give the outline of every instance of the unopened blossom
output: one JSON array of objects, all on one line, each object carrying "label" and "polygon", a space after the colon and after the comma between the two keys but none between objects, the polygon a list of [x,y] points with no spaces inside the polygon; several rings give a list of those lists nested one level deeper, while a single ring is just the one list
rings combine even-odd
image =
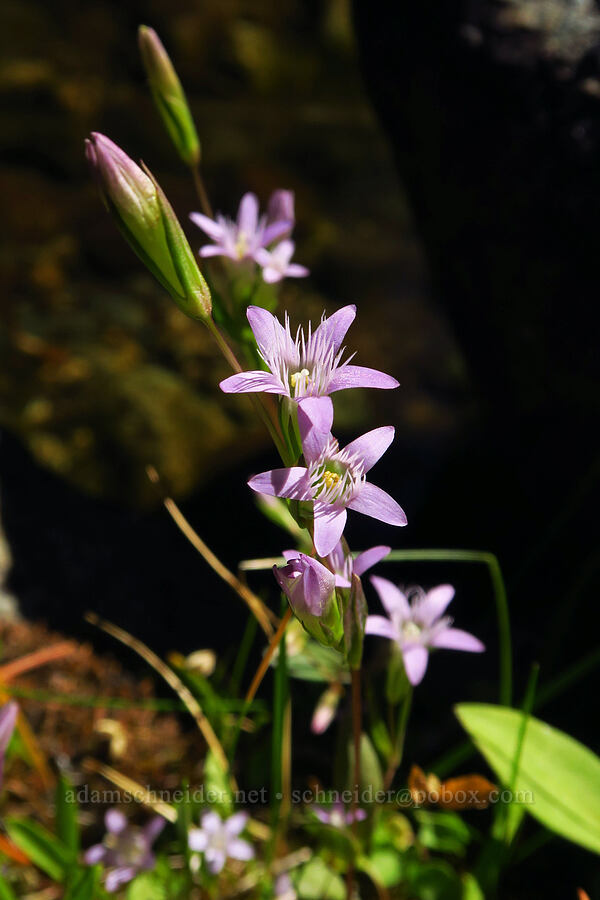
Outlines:
[{"label": "unopened blossom", "polygon": [[166,821],[159,816],[155,817],[143,828],[130,825],[124,814],[116,809],[110,809],[105,816],[106,834],[102,843],[93,846],[87,850],[84,856],[85,862],[90,865],[102,863],[108,870],[105,880],[106,890],[110,893],[115,893],[124,885],[131,881],[140,872],[150,870],[155,866],[155,858],[152,852],[152,845],[164,827]]},{"label": "unopened blossom", "polygon": [[0,711],[0,788],[1,790],[3,779],[3,774],[6,752],[15,727],[18,711],[18,706],[13,700],[3,705]]},{"label": "unopened blossom", "polygon": [[263,280],[268,283],[275,283],[286,277],[306,277],[310,271],[304,266],[291,262],[295,249],[295,245],[293,241],[286,239],[277,244],[271,251],[263,247],[257,250],[254,256],[255,260],[262,268]]},{"label": "unopened blossom", "polygon": [[273,573],[282,590],[286,595],[296,616],[303,624],[308,632],[322,643],[334,643],[339,640],[341,624],[335,593],[335,576],[329,569],[316,559],[302,553],[298,553],[282,568],[274,566]]},{"label": "unopened blossom", "polygon": [[330,432],[333,416],[333,407],[319,404],[314,398],[307,398],[299,409],[298,418],[306,466],[296,466],[267,471],[251,478],[247,484],[257,492],[300,501],[313,501],[314,543],[318,556],[325,557],[333,551],[341,538],[346,522],[348,508],[392,525],[402,526],[406,524],[405,512],[389,494],[366,480],[366,475],[391,444],[395,430],[391,425],[377,428],[361,436],[342,449]]},{"label": "unopened blossom", "polygon": [[346,334],[356,315],[356,305],[347,305],[329,317],[323,316],[318,327],[313,330],[310,322],[306,332],[300,327],[293,337],[287,313],[283,325],[270,312],[260,307],[248,306],[247,317],[257,343],[259,352],[269,371],[255,370],[239,373],[229,377],[219,384],[225,393],[260,392],[274,393],[298,401],[308,397],[325,397],[339,390],[358,387],[391,389],[398,387],[398,381],[392,377],[374,369],[350,364],[351,357],[343,361],[344,349],[342,344]]},{"label": "unopened blossom", "polygon": [[277,220],[269,222],[266,216],[259,217],[259,206],[258,199],[254,193],[248,191],[241,199],[235,221],[218,213],[214,220],[199,212],[190,213],[190,219],[215,242],[204,246],[199,250],[202,257],[225,256],[237,262],[244,260],[254,260],[258,250],[265,247],[289,233],[294,223],[287,220]]},{"label": "unopened blossom", "polygon": [[326,808],[318,806],[313,806],[312,811],[321,822],[330,826],[341,829],[356,822],[363,821],[367,816],[366,811],[360,807],[353,810],[346,810],[342,802],[338,799],[330,808]]},{"label": "unopened blossom", "polygon": [[340,683],[334,683],[327,688],[320,697],[315,708],[311,721],[311,729],[312,733],[319,735],[324,733],[328,729],[336,714],[342,693],[342,689]]},{"label": "unopened blossom", "polygon": [[278,222],[288,222],[291,230],[295,223],[295,215],[294,192],[286,189],[278,189],[273,192],[269,199],[267,209],[267,225],[271,225]]},{"label": "unopened blossom", "polygon": [[236,813],[223,821],[216,811],[207,811],[202,815],[200,828],[193,828],[188,831],[188,843],[191,850],[202,854],[209,870],[213,875],[221,872],[228,858],[246,861],[254,858],[254,851],[251,844],[239,837],[248,822],[248,814],[243,812]]},{"label": "unopened blossom", "polygon": [[389,617],[373,615],[367,617],[365,634],[384,637],[395,642],[401,651],[407,678],[413,686],[419,684],[425,674],[430,650],[443,648],[473,652],[481,652],[485,650],[483,643],[469,633],[452,627],[452,618],[443,614],[456,593],[451,585],[440,585],[426,592],[419,588],[413,589],[408,596],[388,580],[373,575],[370,580],[376,590]]}]

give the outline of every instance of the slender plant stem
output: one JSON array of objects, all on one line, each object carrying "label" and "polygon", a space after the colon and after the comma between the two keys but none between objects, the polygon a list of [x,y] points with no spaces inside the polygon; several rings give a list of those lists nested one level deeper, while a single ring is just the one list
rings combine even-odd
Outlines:
[{"label": "slender plant stem", "polygon": [[280,622],[280,623],[260,664],[254,676],[245,698],[245,703],[249,704],[252,702],[268,668],[271,660],[281,640],[292,615],[292,609],[288,607]]},{"label": "slender plant stem", "polygon": [[212,219],[214,217],[213,212],[204,183],[199,164],[195,164],[191,169],[195,187],[202,211],[205,215]]},{"label": "slender plant stem", "polygon": [[[358,794],[361,783],[361,746],[362,724],[361,679],[361,668],[351,670],[352,718],[353,750],[353,777],[351,808],[352,821],[351,826],[353,836],[356,840],[357,832],[357,824]],[[346,884],[347,900],[352,900],[354,887],[355,873],[354,861],[352,860],[347,873]]]},{"label": "slender plant stem", "polygon": [[408,721],[411,709],[413,691],[412,686],[410,686],[401,704],[397,731],[395,737],[394,748],[384,780],[384,785],[387,790],[390,787],[397,771],[402,761],[403,753]]}]

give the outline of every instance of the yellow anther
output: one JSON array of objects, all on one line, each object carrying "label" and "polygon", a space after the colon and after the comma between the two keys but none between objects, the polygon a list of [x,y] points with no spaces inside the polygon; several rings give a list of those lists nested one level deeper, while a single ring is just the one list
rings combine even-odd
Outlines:
[{"label": "yellow anther", "polygon": [[300,378],[307,379],[310,374],[309,370],[305,368],[300,371],[293,373],[290,377],[291,386],[294,390]]},{"label": "yellow anther", "polygon": [[328,490],[337,485],[340,480],[340,474],[326,470],[323,474],[323,479],[325,486]]}]

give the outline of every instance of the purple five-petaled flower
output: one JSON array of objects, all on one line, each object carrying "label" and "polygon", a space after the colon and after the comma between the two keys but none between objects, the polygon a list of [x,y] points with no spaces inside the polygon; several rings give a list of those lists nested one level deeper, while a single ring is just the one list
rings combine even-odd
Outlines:
[{"label": "purple five-petaled flower", "polygon": [[261,355],[268,369],[243,372],[230,376],[219,384],[225,393],[261,392],[278,394],[300,402],[307,397],[327,397],[334,392],[350,388],[368,387],[389,389],[398,387],[397,380],[382,372],[369,368],[350,364],[350,358],[342,361],[344,350],[342,342],[356,315],[356,305],[349,305],[338,310],[330,317],[323,316],[320,325],[313,331],[310,323],[306,334],[300,327],[293,338],[287,313],[284,326],[271,313],[260,307],[248,306],[247,316]]},{"label": "purple five-petaled flower", "polygon": [[330,808],[325,808],[318,806],[313,806],[312,811],[321,822],[336,828],[342,829],[346,826],[366,819],[367,815],[365,810],[359,807],[354,810],[347,811],[341,801],[337,800]]},{"label": "purple five-petaled flower", "polygon": [[155,864],[155,858],[152,852],[152,845],[164,827],[165,821],[160,816],[154,817],[143,829],[130,825],[124,814],[116,809],[109,809],[105,815],[106,834],[102,843],[93,846],[87,850],[84,856],[85,862],[90,865],[101,863],[109,870],[105,879],[106,890],[110,893],[115,893],[124,885],[131,881],[140,872],[152,869]]},{"label": "purple five-petaled flower", "polygon": [[6,752],[15,727],[18,711],[18,706],[14,701],[10,701],[3,706],[0,710],[0,790],[2,788],[4,764]]},{"label": "purple five-petaled flower", "polygon": [[[289,234],[293,226],[293,197],[282,196],[292,192],[278,191],[271,198],[268,215],[259,217],[259,206],[257,196],[251,192],[245,193],[240,202],[236,222],[218,213],[214,220],[201,213],[196,212],[190,213],[190,219],[215,242],[204,246],[200,250],[200,256],[206,257],[223,255],[237,262],[244,260],[255,260],[257,251]],[[282,213],[291,214],[292,220],[274,218]]]},{"label": "purple five-petaled flower", "polygon": [[306,398],[298,410],[298,419],[306,465],[272,470],[254,476],[247,482],[254,491],[300,501],[313,501],[314,543],[318,556],[325,557],[334,550],[342,535],[346,521],[348,508],[392,525],[402,526],[406,524],[406,514],[389,494],[366,480],[366,475],[387,449],[394,438],[394,427],[388,426],[380,427],[361,436],[342,449],[332,435],[333,409],[331,404],[321,404],[318,398]]},{"label": "purple five-petaled flower", "polygon": [[440,585],[426,592],[419,588],[414,589],[409,597],[390,581],[373,575],[371,580],[389,617],[373,615],[367,617],[365,634],[381,636],[396,642],[401,651],[407,677],[412,685],[417,685],[423,678],[427,667],[429,650],[441,648],[481,653],[485,648],[481,641],[467,632],[451,627],[453,619],[443,614],[456,593],[451,585]]},{"label": "purple five-petaled flower", "polygon": [[345,552],[341,540],[327,557],[327,563],[335,575],[336,586],[342,588],[350,588],[353,574],[360,576],[387,556],[391,550],[390,546],[378,545],[360,553],[355,557]]},{"label": "purple five-petaled flower", "polygon": [[246,861],[254,858],[254,851],[251,844],[239,837],[248,822],[248,814],[243,812],[236,813],[224,820],[214,811],[206,811],[201,818],[201,827],[189,829],[188,842],[191,850],[203,854],[207,867],[212,874],[217,874],[222,871],[227,858]]},{"label": "purple five-petaled flower", "polygon": [[280,241],[271,251],[263,247],[257,250],[254,256],[255,261],[262,267],[263,280],[268,283],[275,283],[286,277],[304,277],[309,275],[309,270],[304,266],[291,262],[295,247],[294,241],[288,239]]}]

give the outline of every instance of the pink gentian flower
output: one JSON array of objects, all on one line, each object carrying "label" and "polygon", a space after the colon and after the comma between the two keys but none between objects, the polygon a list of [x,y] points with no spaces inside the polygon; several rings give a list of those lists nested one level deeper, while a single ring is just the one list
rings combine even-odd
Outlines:
[{"label": "pink gentian flower", "polygon": [[318,806],[313,806],[312,811],[322,823],[337,828],[342,829],[346,826],[366,819],[367,815],[366,811],[360,807],[353,811],[352,810],[346,811],[344,806],[339,799],[328,809]]},{"label": "pink gentian flower", "polygon": [[350,364],[350,359],[342,362],[343,353],[342,342],[356,315],[356,305],[349,305],[338,310],[330,317],[323,316],[320,324],[313,332],[310,323],[307,336],[300,327],[293,339],[287,314],[284,327],[270,312],[260,307],[248,306],[247,316],[261,356],[269,369],[243,372],[230,376],[219,384],[225,393],[262,392],[278,394],[300,402],[307,397],[326,397],[335,391],[357,387],[370,387],[388,389],[399,387],[397,380],[382,372],[369,368]]},{"label": "pink gentian flower", "polygon": [[290,559],[287,565],[281,568],[274,566],[273,571],[275,577],[282,590],[286,594],[297,617],[302,621],[308,617],[321,618],[327,614],[328,608],[334,599],[336,583],[334,574],[319,561],[305,554],[296,551],[294,557]]},{"label": "pink gentian flower", "polygon": [[18,706],[14,701],[10,701],[0,708],[0,790],[2,786],[4,765],[6,752],[15,727],[18,713]]},{"label": "pink gentian flower", "polygon": [[353,574],[360,576],[387,556],[391,551],[390,546],[378,545],[360,553],[355,558],[350,554],[345,554],[341,540],[327,557],[327,562],[335,575],[337,588],[350,588]]},{"label": "pink gentian flower", "polygon": [[[288,220],[274,220],[268,221],[268,217],[263,216],[259,218],[259,205],[255,193],[247,192],[240,201],[236,222],[220,214],[214,220],[203,214],[196,212],[190,213],[190,219],[215,242],[204,246],[200,249],[200,255],[204,257],[223,255],[237,262],[249,259],[254,261],[257,251],[289,233],[294,224]],[[277,212],[286,205],[280,201],[273,204],[273,211]]]},{"label": "pink gentian flower", "polygon": [[346,522],[348,508],[393,525],[402,526],[406,524],[405,513],[394,499],[385,491],[366,481],[366,475],[392,442],[395,429],[391,426],[385,426],[366,433],[342,449],[330,433],[333,417],[332,405],[322,405],[317,398],[306,398],[298,411],[298,419],[306,465],[272,470],[254,476],[248,483],[253,490],[264,494],[302,501],[312,501],[314,518],[314,543],[318,556],[325,557],[334,550],[342,535]]},{"label": "pink gentian flower", "polygon": [[203,854],[207,867],[212,874],[217,874],[222,871],[227,858],[247,861],[254,857],[254,851],[251,844],[239,837],[240,833],[244,830],[248,820],[248,814],[243,812],[236,813],[224,820],[214,811],[206,811],[201,818],[201,827],[189,829],[188,842],[191,850]]},{"label": "pink gentian flower", "polygon": [[263,247],[258,249],[254,256],[255,261],[262,267],[263,280],[268,283],[275,283],[286,277],[307,277],[310,271],[304,266],[290,262],[296,246],[293,241],[287,239],[281,241],[270,251]]},{"label": "pink gentian flower", "polygon": [[106,834],[103,843],[95,845],[88,849],[84,855],[85,862],[89,865],[101,863],[109,869],[105,879],[105,888],[110,893],[115,893],[124,885],[131,881],[140,872],[154,869],[155,859],[151,849],[153,844],[165,825],[165,820],[159,816],[154,817],[143,829],[130,825],[125,815],[117,809],[109,809],[105,815]]},{"label": "pink gentian flower", "polygon": [[453,619],[443,614],[456,593],[451,585],[439,585],[426,593],[420,588],[414,589],[410,600],[401,590],[389,581],[373,575],[371,580],[389,617],[373,615],[367,617],[365,634],[381,636],[396,642],[401,651],[407,676],[412,685],[418,685],[425,674],[430,649],[446,648],[471,652],[481,652],[485,650],[483,643],[469,633],[451,627]]}]

